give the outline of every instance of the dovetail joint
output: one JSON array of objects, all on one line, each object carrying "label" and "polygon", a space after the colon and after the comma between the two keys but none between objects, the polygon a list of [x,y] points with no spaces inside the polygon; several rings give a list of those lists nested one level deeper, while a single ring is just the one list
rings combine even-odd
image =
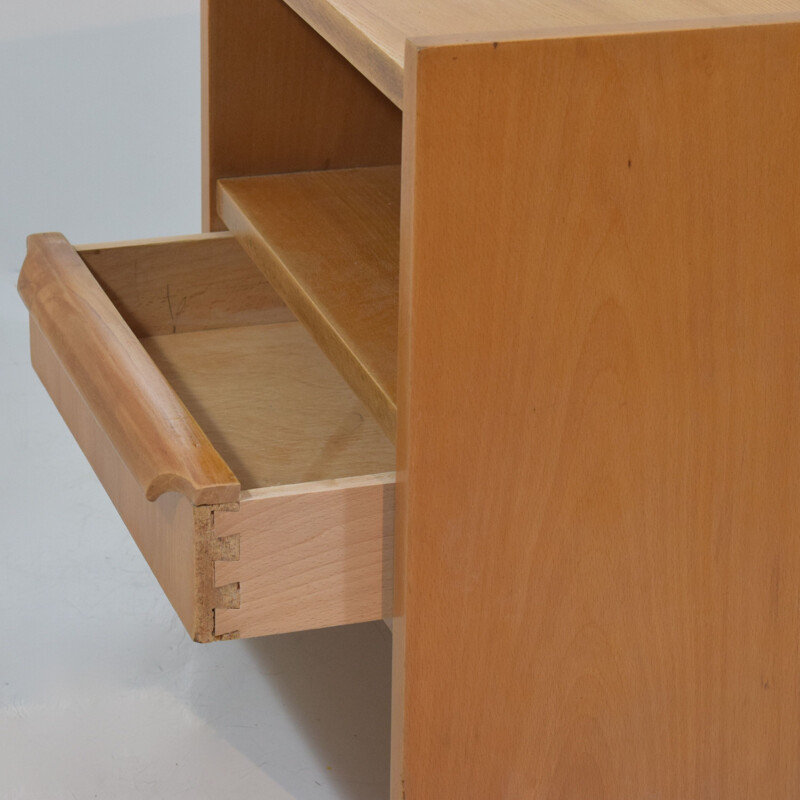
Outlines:
[{"label": "dovetail joint", "polygon": [[209,554],[212,561],[223,561],[228,562],[240,560],[240,535],[232,535],[224,538],[214,538],[210,544]]},{"label": "dovetail joint", "polygon": [[[217,626],[217,609],[240,609],[240,582],[234,582],[220,586],[216,586],[216,562],[236,562],[240,560],[240,536],[236,534],[220,537],[213,535],[215,525],[212,529],[212,535],[208,545],[208,556],[212,565],[213,585],[211,598],[212,632],[213,637],[216,641],[238,639],[239,635],[238,630],[219,635],[215,633]],[[239,503],[216,507],[213,513],[215,517],[219,511],[239,511]]]},{"label": "dovetail joint", "polygon": [[215,587],[214,602],[213,604],[214,608],[235,609],[240,609],[240,582],[235,582],[223,586]]}]

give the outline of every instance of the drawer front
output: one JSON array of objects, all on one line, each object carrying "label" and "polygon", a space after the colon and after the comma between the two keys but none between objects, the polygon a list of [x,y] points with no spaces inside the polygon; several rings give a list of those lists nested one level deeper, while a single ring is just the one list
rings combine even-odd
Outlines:
[{"label": "drawer front", "polygon": [[[192,638],[201,642],[383,618],[391,614],[391,567],[394,473],[392,447],[234,241],[225,234],[75,249],[57,233],[31,237],[18,288],[31,312],[31,361]],[[283,389],[298,400],[278,401]],[[186,351],[193,355],[186,363],[177,358]],[[308,404],[314,419],[301,416]]]}]

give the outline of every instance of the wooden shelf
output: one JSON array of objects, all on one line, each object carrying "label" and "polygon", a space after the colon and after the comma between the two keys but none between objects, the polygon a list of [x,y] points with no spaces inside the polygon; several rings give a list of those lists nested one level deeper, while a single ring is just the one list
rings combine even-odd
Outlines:
[{"label": "wooden shelf", "polygon": [[218,213],[293,312],[308,328],[326,355],[330,358],[391,439],[395,439],[396,407],[400,167],[376,167],[221,180],[218,186]]},{"label": "wooden shelf", "polygon": [[[524,0],[477,0],[467,3],[457,0],[399,2],[392,0],[285,0],[289,6],[368,78],[399,107],[403,108],[403,79],[405,43],[409,39],[418,41],[427,37],[458,43],[512,38],[516,33],[519,38],[535,38],[537,34],[559,29],[664,22],[676,23],[692,20],[714,20],[754,14],[753,0],[676,0],[660,3],[637,0],[571,0],[531,3]],[[758,14],[780,13],[787,10],[784,0],[763,0],[758,5]]]}]

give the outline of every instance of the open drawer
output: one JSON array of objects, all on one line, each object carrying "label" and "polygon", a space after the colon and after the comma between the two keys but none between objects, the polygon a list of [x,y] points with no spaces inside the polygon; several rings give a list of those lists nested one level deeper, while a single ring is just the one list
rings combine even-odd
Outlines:
[{"label": "open drawer", "polygon": [[394,449],[377,424],[229,233],[75,248],[60,234],[31,235],[18,289],[30,311],[32,363],[191,636],[198,641],[253,636],[391,617],[392,538],[394,499]]}]

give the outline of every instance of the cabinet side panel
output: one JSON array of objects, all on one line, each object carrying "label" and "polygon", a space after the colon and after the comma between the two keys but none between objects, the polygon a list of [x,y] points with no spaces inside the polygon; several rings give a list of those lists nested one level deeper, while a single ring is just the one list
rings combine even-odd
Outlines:
[{"label": "cabinet side panel", "polygon": [[281,0],[203,0],[203,150],[204,230],[224,228],[216,214],[215,183],[218,178],[320,169],[371,166],[400,163],[401,112]]},{"label": "cabinet side panel", "polygon": [[396,583],[395,694],[403,747],[395,752],[395,797],[410,800],[569,798],[794,798],[800,793],[800,290],[800,26],[784,25],[433,47],[413,52],[415,76],[404,156]]}]

